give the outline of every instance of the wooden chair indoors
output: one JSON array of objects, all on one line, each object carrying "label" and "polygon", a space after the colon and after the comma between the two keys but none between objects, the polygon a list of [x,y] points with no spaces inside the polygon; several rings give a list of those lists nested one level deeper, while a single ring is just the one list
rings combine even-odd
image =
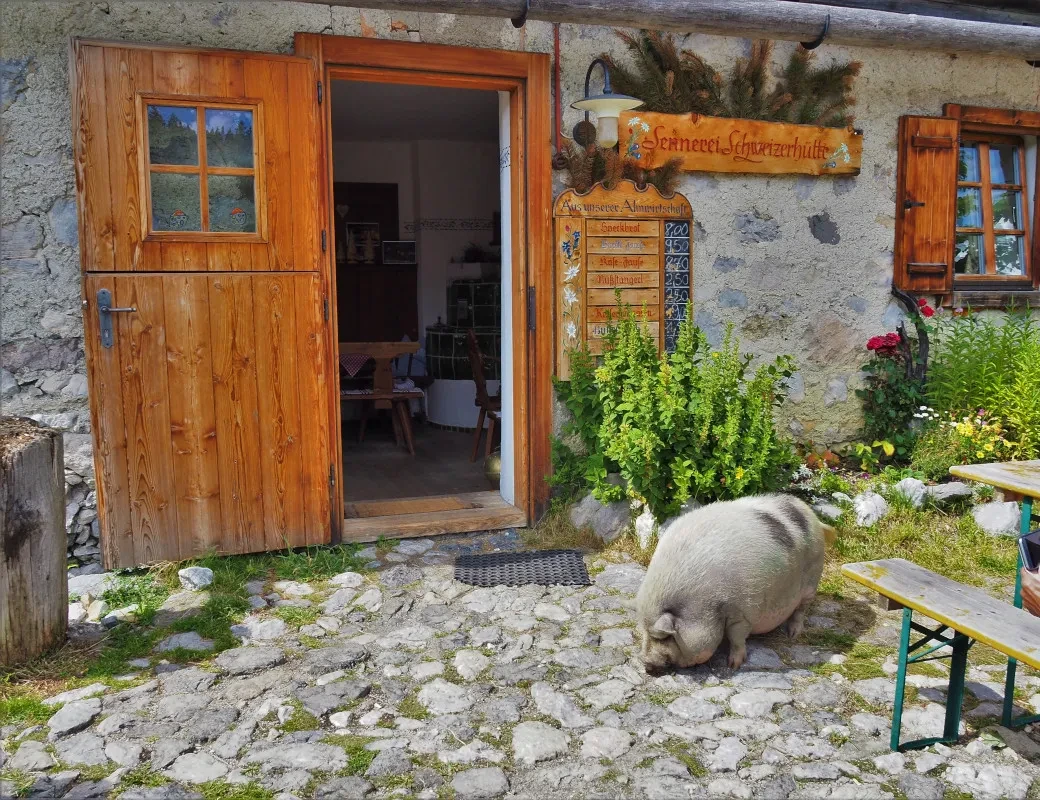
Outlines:
[{"label": "wooden chair indoors", "polygon": [[484,367],[487,357],[481,352],[475,331],[470,329],[467,334],[468,352],[471,369],[476,388],[475,405],[480,408],[475,435],[471,462],[476,461],[486,416],[488,423],[485,453],[485,457],[490,456],[496,426],[499,420],[499,415],[501,411],[501,389],[496,396],[489,396],[484,373]]}]

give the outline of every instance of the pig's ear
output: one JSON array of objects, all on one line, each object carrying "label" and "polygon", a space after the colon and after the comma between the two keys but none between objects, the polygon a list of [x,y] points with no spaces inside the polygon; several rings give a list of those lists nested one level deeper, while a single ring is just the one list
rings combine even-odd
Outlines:
[{"label": "pig's ear", "polygon": [[650,630],[650,634],[653,638],[660,639],[664,639],[674,635],[676,631],[675,628],[675,618],[673,614],[666,612],[659,617]]}]

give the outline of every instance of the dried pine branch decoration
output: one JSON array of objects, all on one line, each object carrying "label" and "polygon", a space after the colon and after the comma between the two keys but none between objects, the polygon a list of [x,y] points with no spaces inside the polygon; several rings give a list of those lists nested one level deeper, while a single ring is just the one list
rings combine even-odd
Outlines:
[{"label": "dried pine branch decoration", "polygon": [[670,160],[660,167],[647,169],[636,160],[622,156],[612,148],[600,148],[595,146],[585,148],[568,141],[562,149],[565,165],[562,170],[567,173],[566,185],[581,193],[587,192],[595,183],[602,183],[608,189],[613,189],[621,179],[632,180],[640,188],[652,184],[665,196],[671,195],[676,190],[681,174],[681,161],[677,158]]},{"label": "dried pine branch decoration", "polygon": [[635,35],[624,31],[615,31],[631,55],[631,64],[622,64],[606,53],[602,56],[610,65],[613,84],[617,91],[644,99],[644,110],[665,113],[695,113],[716,116],[821,125],[829,127],[845,127],[854,120],[849,110],[856,100],[851,94],[853,82],[863,66],[858,62],[836,63],[818,68],[814,66],[815,53],[797,47],[772,89],[768,88],[768,69],[774,45],[768,39],[755,42],[748,57],[737,59],[728,80],[695,53],[681,49],[675,36],[644,30]]}]

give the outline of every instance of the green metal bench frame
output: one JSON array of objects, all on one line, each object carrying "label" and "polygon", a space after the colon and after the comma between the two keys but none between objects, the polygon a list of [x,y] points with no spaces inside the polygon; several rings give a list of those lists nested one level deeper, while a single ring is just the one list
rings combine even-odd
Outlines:
[{"label": "green metal bench frame", "polygon": [[[1040,714],[1014,717],[1014,698],[1015,680],[1017,669],[1017,659],[1009,658],[1007,666],[1002,723],[1005,728],[1017,728],[1040,720]],[[1023,496],[1020,524],[1020,535],[1029,534],[1032,517],[1033,498],[1029,496]],[[1023,608],[1021,575],[1023,566],[1020,550],[1017,562],[1014,601],[1015,608]]]}]

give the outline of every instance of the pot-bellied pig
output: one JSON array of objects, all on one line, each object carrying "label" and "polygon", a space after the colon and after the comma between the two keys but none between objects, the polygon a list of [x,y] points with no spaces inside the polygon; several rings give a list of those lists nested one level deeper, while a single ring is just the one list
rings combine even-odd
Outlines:
[{"label": "pot-bellied pig", "polygon": [[834,529],[822,523],[807,504],[789,495],[773,494],[711,504],[685,514],[670,525],[659,542],[637,596],[637,618],[642,640],[642,658],[648,673],[658,673],[668,667],[689,667],[708,661],[725,637],[729,642],[729,666],[738,668],[746,658],[746,636],[769,632],[786,622],[789,636],[798,637],[804,625],[804,611],[815,596],[824,565],[825,543],[834,540]]}]

